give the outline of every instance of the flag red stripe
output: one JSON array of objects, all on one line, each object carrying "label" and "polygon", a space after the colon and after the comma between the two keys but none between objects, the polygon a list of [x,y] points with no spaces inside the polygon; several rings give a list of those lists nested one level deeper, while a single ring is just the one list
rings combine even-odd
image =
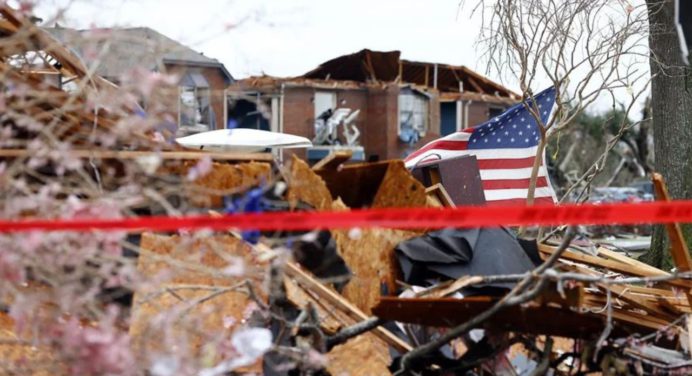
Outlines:
[{"label": "flag red stripe", "polygon": [[[504,180],[483,180],[482,185],[484,190],[495,189],[526,189],[529,187],[530,179],[516,179],[514,180],[508,179]],[[536,183],[536,187],[547,187],[548,183],[545,177],[538,177]]]},{"label": "flag red stripe", "polygon": [[[488,206],[519,206],[526,205],[528,199],[522,198],[517,199],[507,199],[503,200],[487,201],[486,204]],[[554,205],[553,199],[550,197],[540,197],[534,199],[534,205]]]},{"label": "flag red stripe", "polygon": [[531,157],[516,159],[509,159],[505,158],[501,159],[496,159],[478,160],[479,169],[483,170],[490,169],[503,169],[522,168],[526,168],[533,167],[535,157]]},{"label": "flag red stripe", "polygon": [[420,149],[410,154],[406,159],[409,160],[415,158],[420,155],[428,151],[436,149],[445,150],[466,150],[467,148],[468,141],[453,141],[439,140]]}]

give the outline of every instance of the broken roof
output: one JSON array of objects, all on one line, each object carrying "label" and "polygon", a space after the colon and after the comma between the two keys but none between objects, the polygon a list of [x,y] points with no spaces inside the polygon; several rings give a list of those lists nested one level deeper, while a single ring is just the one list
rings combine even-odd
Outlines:
[{"label": "broken roof", "polygon": [[505,87],[464,66],[456,66],[444,64],[411,61],[400,59],[401,51],[393,51],[383,52],[364,49],[355,53],[335,58],[321,64],[316,68],[305,74],[300,78],[331,80],[343,80],[363,82],[374,81],[409,83],[437,89],[443,92],[469,92],[513,99],[519,99],[518,95]]},{"label": "broken roof", "polygon": [[[220,61],[206,56],[150,28],[145,27],[129,28],[116,28],[81,30],[59,27],[44,29],[66,45],[70,46],[77,54],[87,61],[87,65],[100,60],[95,73],[108,78],[119,78],[126,72],[134,67],[144,67],[153,71],[159,71],[164,69],[166,64],[172,64],[192,66],[211,67],[220,69],[228,82],[233,82],[233,78]],[[92,59],[88,56],[97,56]]]},{"label": "broken roof", "polygon": [[384,81],[388,82],[396,80],[399,72],[400,52],[398,51],[381,52],[364,49],[353,54],[340,56],[323,63],[311,71],[302,76],[306,78],[343,80],[362,81]]}]

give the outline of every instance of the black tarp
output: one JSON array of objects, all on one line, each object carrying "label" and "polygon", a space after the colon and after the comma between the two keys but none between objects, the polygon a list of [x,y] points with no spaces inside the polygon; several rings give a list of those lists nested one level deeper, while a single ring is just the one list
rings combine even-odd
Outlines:
[{"label": "black tarp", "polygon": [[[425,286],[433,284],[443,280],[454,279],[469,275],[478,276],[524,273],[534,268],[535,266],[512,232],[506,228],[474,228],[472,229],[447,229],[431,232],[419,237],[402,242],[396,248],[397,257],[402,270],[405,282],[412,285]],[[510,288],[513,284],[501,283],[485,285],[485,286]]]}]

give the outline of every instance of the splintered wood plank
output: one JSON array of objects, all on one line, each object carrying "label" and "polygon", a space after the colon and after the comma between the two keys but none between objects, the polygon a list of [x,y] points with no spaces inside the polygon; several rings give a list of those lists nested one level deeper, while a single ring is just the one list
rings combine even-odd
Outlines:
[{"label": "splintered wood plank", "polygon": [[647,311],[650,315],[654,315],[661,318],[672,321],[676,318],[667,311],[661,308],[657,303],[649,301],[643,298],[628,293],[628,289],[626,285],[608,285],[599,283],[595,284],[605,290],[609,289],[612,294],[611,296],[625,301],[634,307]]},{"label": "splintered wood plank", "polygon": [[[597,284],[604,290],[610,288],[619,297],[624,296],[627,303],[634,305],[641,301],[647,302],[649,304],[660,304],[662,300],[668,305],[675,306],[677,311],[686,312],[690,310],[686,297],[681,294],[677,294],[670,290],[655,288],[650,288],[631,284],[615,285],[609,285],[602,283]],[[584,274],[589,275],[593,275],[606,278],[602,273],[582,266],[574,265],[569,269]],[[657,307],[652,311],[658,311],[660,308],[667,309],[667,307]],[[637,302],[631,302],[630,299],[637,299]],[[648,308],[640,306],[640,308]]]},{"label": "splintered wood plank", "polygon": [[[665,276],[670,274],[657,268],[644,270],[618,261],[606,259],[585,254],[568,250],[561,255],[562,259],[612,271],[623,274],[641,277]],[[692,285],[691,281],[678,279],[664,282],[664,284],[689,289]],[[555,248],[545,244],[538,244],[539,252],[545,255],[550,255],[554,252]]]},{"label": "splintered wood plank", "polygon": [[349,317],[339,317],[338,311],[331,309],[322,301],[311,296],[308,291],[299,286],[292,278],[285,278],[284,283],[287,299],[294,305],[300,309],[305,309],[308,305],[312,305],[315,309],[319,320],[320,326],[327,334],[332,335],[339,331],[342,328],[356,322]]},{"label": "splintered wood plank", "polygon": [[655,273],[653,274],[664,272],[662,273],[671,274],[666,272],[647,264],[640,261],[627,256],[619,252],[613,251],[603,247],[599,247],[597,250],[599,256],[602,256],[608,259],[612,260],[617,261],[635,268],[641,271],[638,273]]},{"label": "splintered wood plank", "polygon": [[[363,321],[369,318],[364,312],[337,292],[321,283],[308,273],[292,262],[288,262],[285,269],[285,273],[300,285],[311,292],[316,294],[322,299],[337,307],[357,321]],[[377,327],[372,333],[399,351],[404,352],[410,351],[412,347],[395,335],[383,327]]]},{"label": "splintered wood plank", "polygon": [[351,159],[354,151],[348,150],[335,150],[328,155],[324,158],[316,163],[312,168],[313,170],[330,169],[336,169],[344,163]]},{"label": "splintered wood plank", "polygon": [[454,207],[456,206],[447,191],[441,183],[436,184],[431,186],[425,189],[426,193],[428,197],[433,196],[435,200],[439,201],[440,205],[444,207]]},{"label": "splintered wood plank", "polygon": [[[115,85],[99,76],[91,75],[78,56],[76,55],[46,31],[33,24],[29,19],[5,3],[0,4],[0,13],[4,18],[17,32],[21,31],[26,33],[32,40],[36,50],[42,50],[51,55],[62,64],[61,71],[65,73],[70,73],[82,78],[86,77],[98,87],[103,89],[114,88]],[[70,74],[65,75],[70,77]]]},{"label": "splintered wood plank", "polygon": [[[610,290],[612,294],[611,296],[625,301],[635,307],[656,315],[661,316],[672,321],[675,317],[670,316],[669,312],[664,310],[655,302],[650,301],[643,297],[634,295],[630,293],[631,291],[628,285],[609,284],[598,282],[594,284],[604,290]],[[580,272],[589,275],[599,276],[600,273],[593,272],[585,268],[579,268]]]}]

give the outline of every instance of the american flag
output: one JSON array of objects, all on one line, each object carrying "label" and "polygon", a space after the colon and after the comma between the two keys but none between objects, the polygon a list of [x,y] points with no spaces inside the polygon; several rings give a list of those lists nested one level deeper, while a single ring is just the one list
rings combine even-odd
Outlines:
[{"label": "american flag", "polygon": [[[423,162],[469,155],[473,155],[477,158],[486,201],[490,205],[526,204],[531,173],[540,139],[539,126],[531,114],[520,102],[498,116],[475,127],[462,130],[431,142],[408,156],[405,161],[407,167],[411,168]],[[557,200],[549,180],[545,163],[541,163],[537,178],[534,203],[539,204],[554,204]],[[551,87],[534,96],[543,124],[546,124],[551,114],[555,99],[555,88]]]}]

